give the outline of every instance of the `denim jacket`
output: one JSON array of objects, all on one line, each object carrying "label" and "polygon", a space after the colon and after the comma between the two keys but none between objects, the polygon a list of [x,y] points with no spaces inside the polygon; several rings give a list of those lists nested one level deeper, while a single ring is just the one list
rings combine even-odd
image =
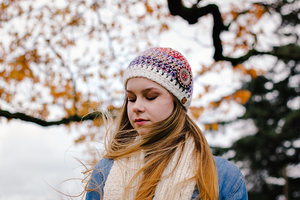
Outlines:
[{"label": "denim jacket", "polygon": [[[247,200],[248,198],[244,178],[239,169],[235,165],[223,158],[218,157],[214,157],[215,162],[217,167],[218,178],[219,190],[219,200]],[[89,186],[90,190],[100,185],[99,191],[103,196],[103,189],[105,185],[105,181],[109,174],[114,161],[113,160],[104,158],[105,159],[100,160],[96,166],[92,174]],[[97,191],[92,191],[87,193],[86,200],[101,200],[100,195]],[[197,188],[195,188],[191,200],[195,200],[199,193]]]}]

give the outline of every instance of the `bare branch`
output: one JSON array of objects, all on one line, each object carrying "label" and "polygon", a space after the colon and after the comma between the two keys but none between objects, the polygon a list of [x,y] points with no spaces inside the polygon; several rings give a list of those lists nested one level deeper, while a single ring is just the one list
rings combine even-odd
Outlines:
[{"label": "bare branch", "polygon": [[[266,54],[275,56],[282,60],[291,60],[300,61],[300,47],[296,44],[290,44],[283,46],[274,46],[272,51],[268,52],[261,52],[254,49],[249,50],[245,55],[237,58],[234,58],[223,56],[223,50],[220,38],[220,33],[225,30],[228,30],[228,26],[224,26],[222,18],[218,6],[214,4],[211,4],[204,7],[198,8],[194,5],[192,8],[188,8],[183,5],[181,0],[168,0],[168,5],[171,15],[178,15],[185,19],[189,24],[193,24],[197,23],[198,19],[203,16],[207,14],[212,14],[214,19],[214,23],[212,35],[213,39],[213,43],[215,50],[214,56],[214,60],[217,61],[223,60],[231,62],[233,66],[246,61],[252,56],[258,55],[262,55]],[[267,6],[260,3],[255,3],[260,5]],[[243,14],[248,11],[244,11],[239,14]]]},{"label": "bare branch", "polygon": [[299,62],[300,62],[300,56],[299,58],[300,52],[300,47],[296,44],[292,43],[287,45],[281,46],[274,46],[272,51],[265,52],[257,51],[256,49],[252,49],[250,50],[244,55],[240,57],[236,58],[226,57],[224,55],[222,60],[223,60],[231,62],[233,66],[244,62],[248,60],[251,56],[260,55],[270,55],[275,56],[279,59],[284,61],[287,60],[293,60]]},{"label": "bare branch", "polygon": [[96,11],[98,22],[101,25],[103,25],[104,29],[109,41],[109,46],[112,56],[113,59],[115,59],[115,55],[112,43],[112,40],[109,34],[109,31],[105,23],[102,22],[99,10],[100,6],[97,1],[98,0],[94,0],[96,1],[94,3],[96,7]]},{"label": "bare branch", "polygon": [[42,119],[36,118],[19,112],[15,113],[11,113],[8,111],[4,110],[0,110],[0,117],[4,117],[8,119],[19,119],[23,121],[35,123],[36,124],[45,127],[56,125],[60,125],[62,124],[64,125],[69,124],[72,122],[79,122],[83,121],[92,120],[96,119],[102,116],[102,113],[100,112],[94,112],[85,116],[81,116],[75,115],[67,117],[57,121],[46,121]]},{"label": "bare branch", "polygon": [[41,6],[40,7],[35,9],[36,10],[30,9],[29,9],[25,11],[24,11],[21,13],[19,13],[10,17],[11,18],[3,18],[5,19],[0,18],[0,22],[8,22],[13,19],[16,18],[23,16],[25,14],[29,14],[29,13],[38,11],[42,9],[47,5],[45,4]]},{"label": "bare branch", "polygon": [[50,40],[46,40],[46,41],[51,49],[60,60],[61,61],[61,65],[65,67],[66,67],[65,63],[62,57],[61,58],[61,54],[60,56],[59,54],[54,48],[50,42]]},{"label": "bare branch", "polygon": [[75,111],[75,115],[77,113],[77,109],[76,105],[77,99],[78,101],[76,94],[76,84],[73,73],[69,65],[65,64],[64,60],[63,59],[54,48],[51,44],[50,41],[50,40],[46,40],[46,41],[49,45],[51,49],[61,61],[61,65],[67,68],[70,74],[73,85],[73,92],[74,98],[74,102],[73,106]]},{"label": "bare branch", "polygon": [[206,5],[208,6],[198,8],[198,7],[193,6],[192,8],[188,8],[183,5],[181,0],[168,0],[168,5],[171,15],[175,15],[174,16],[178,15],[185,19],[189,24],[193,24],[197,23],[199,18],[203,16],[208,14],[212,14],[213,16],[214,22],[212,38],[213,36],[213,44],[215,48],[214,59],[217,61],[222,60],[223,57],[222,52],[223,51],[221,42],[220,37],[220,33],[225,30],[228,30],[228,27],[223,24],[223,22],[218,6],[214,4]]}]

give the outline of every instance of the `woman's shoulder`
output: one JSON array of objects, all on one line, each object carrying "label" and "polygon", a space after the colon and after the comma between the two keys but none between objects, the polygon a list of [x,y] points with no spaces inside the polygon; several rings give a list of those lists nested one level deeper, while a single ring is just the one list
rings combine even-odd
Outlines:
[{"label": "woman's shoulder", "polygon": [[95,166],[92,173],[89,183],[88,188],[89,192],[87,192],[86,196],[86,200],[102,199],[101,198],[102,193],[103,195],[103,190],[105,185],[105,181],[106,181],[109,174],[114,161],[111,159],[103,158],[105,159],[101,159]]},{"label": "woman's shoulder", "polygon": [[97,176],[100,172],[103,177],[107,177],[110,171],[113,164],[114,160],[106,158],[104,158],[99,161],[98,162],[95,166],[93,171],[93,175],[91,176],[95,175],[94,176],[96,175]]},{"label": "woman's shoulder", "polygon": [[224,158],[220,157],[214,156],[214,159],[217,167],[218,173],[224,174],[229,173],[235,174],[236,173],[241,174],[240,171],[236,165],[235,165],[231,162]]},{"label": "woman's shoulder", "polygon": [[218,175],[218,179],[220,195],[220,199],[247,199],[247,193],[245,184],[244,177],[238,167],[234,165],[234,164],[223,158],[214,156],[214,159],[216,164]]},{"label": "woman's shoulder", "polygon": [[99,160],[97,164],[95,165],[94,169],[102,170],[104,169],[111,168],[111,165],[112,167],[114,160],[112,159],[104,158],[100,160]]},{"label": "woman's shoulder", "polygon": [[103,158],[105,159],[101,159],[95,166],[92,173],[91,178],[91,182],[93,183],[97,183],[99,185],[103,183],[103,180],[105,183],[106,178],[109,174],[110,171],[113,164],[113,160],[111,159]]}]

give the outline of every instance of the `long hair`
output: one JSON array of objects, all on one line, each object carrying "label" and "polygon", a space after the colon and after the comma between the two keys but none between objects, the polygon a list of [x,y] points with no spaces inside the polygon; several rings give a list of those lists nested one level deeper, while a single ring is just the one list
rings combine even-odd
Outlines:
[{"label": "long hair", "polygon": [[151,126],[151,132],[139,137],[137,131],[133,129],[128,118],[127,111],[127,107],[128,101],[126,97],[123,107],[118,120],[116,129],[105,136],[105,147],[106,153],[103,157],[113,159],[128,158],[138,153],[142,150],[146,153],[143,167],[136,173],[125,190],[125,197],[134,181],[141,173],[143,175],[136,194],[135,199],[152,199],[154,195],[155,190],[163,172],[174,155],[177,148],[181,149],[181,154],[187,138],[192,137],[195,143],[195,150],[194,154],[196,158],[195,167],[196,175],[191,179],[195,180],[199,193],[198,197],[202,200],[217,200],[219,195],[217,169],[210,148],[203,134],[199,128],[187,114],[180,102],[174,97],[174,109],[171,115],[166,119]]}]

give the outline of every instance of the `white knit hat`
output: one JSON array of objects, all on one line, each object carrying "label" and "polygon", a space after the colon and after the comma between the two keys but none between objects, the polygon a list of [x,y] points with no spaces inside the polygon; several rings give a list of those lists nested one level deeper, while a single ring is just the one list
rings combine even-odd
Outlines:
[{"label": "white knit hat", "polygon": [[191,69],[189,64],[182,54],[175,50],[168,48],[154,47],[156,48],[151,48],[139,54],[129,65],[124,74],[124,83],[125,87],[129,79],[135,77],[143,77],[153,81],[159,84],[165,88],[171,93],[179,100],[186,110],[188,110],[192,99],[193,87],[193,78]]}]

